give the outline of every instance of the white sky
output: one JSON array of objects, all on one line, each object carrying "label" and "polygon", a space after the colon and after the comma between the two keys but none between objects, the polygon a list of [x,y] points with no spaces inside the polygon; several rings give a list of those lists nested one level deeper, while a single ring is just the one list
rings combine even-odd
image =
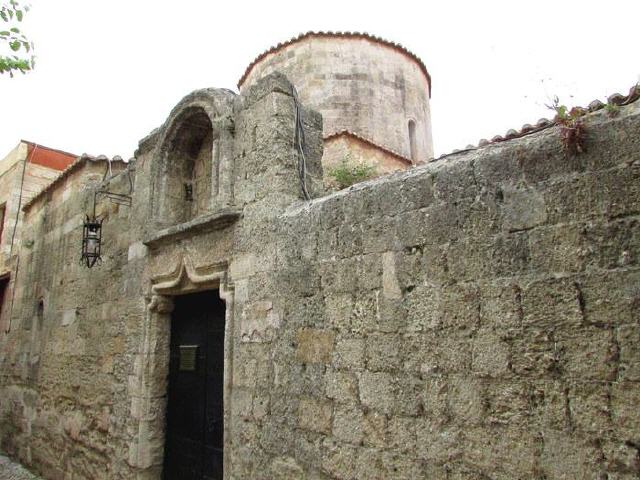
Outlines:
[{"label": "white sky", "polygon": [[26,76],[0,76],[0,159],[23,138],[55,148],[80,153],[132,156],[139,140],[163,122],[174,105],[191,90],[204,87],[225,87],[236,91],[236,83],[248,64],[264,49],[308,30],[364,31],[404,45],[424,61],[433,79],[432,106],[434,144],[436,156],[492,136],[553,115],[545,106],[555,94],[567,105],[584,105],[615,92],[626,94],[631,86],[640,80],[640,0],[618,0],[446,1],[292,1],[132,0],[34,0],[24,29],[36,45],[37,69]]}]

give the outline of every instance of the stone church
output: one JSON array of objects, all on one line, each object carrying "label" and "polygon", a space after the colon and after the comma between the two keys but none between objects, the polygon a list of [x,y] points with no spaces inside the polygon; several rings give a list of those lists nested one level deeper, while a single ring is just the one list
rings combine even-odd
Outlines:
[{"label": "stone church", "polygon": [[[133,160],[72,155],[24,142],[0,165],[0,199],[3,211],[0,338],[0,450],[47,479],[547,479],[631,479],[640,473],[640,89],[591,104],[572,122],[545,119],[433,161],[430,109],[431,77],[421,60],[401,46],[366,34],[311,32],[268,50],[251,63],[238,83],[239,93],[213,88],[194,91],[177,104],[163,124],[140,141]],[[374,166],[382,176],[340,191],[327,191],[325,172],[347,158]],[[568,142],[580,142],[580,152],[572,151]]]}]

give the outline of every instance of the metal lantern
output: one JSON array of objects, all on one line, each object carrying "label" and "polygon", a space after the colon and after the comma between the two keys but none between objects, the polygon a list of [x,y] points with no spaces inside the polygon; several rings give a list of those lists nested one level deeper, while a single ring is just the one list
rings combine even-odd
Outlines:
[{"label": "metal lantern", "polygon": [[[96,205],[99,197],[103,197],[116,204],[130,207],[132,203],[133,182],[131,176],[130,168],[128,166],[126,172],[129,184],[129,193],[124,193],[114,192],[103,188],[98,189],[94,191],[92,215],[86,215],[86,219],[83,225],[82,248],[82,252],[80,263],[85,265],[89,268],[93,267],[96,263],[100,264],[102,261],[101,255],[103,218],[100,220],[96,214]],[[107,160],[107,168],[102,180],[102,187],[104,187],[114,176],[111,165],[111,160]]]},{"label": "metal lantern", "polygon": [[82,251],[81,262],[85,264],[89,268],[93,267],[97,262],[99,263],[102,261],[101,256],[102,229],[102,220],[94,216],[89,218],[88,214],[83,226]]}]

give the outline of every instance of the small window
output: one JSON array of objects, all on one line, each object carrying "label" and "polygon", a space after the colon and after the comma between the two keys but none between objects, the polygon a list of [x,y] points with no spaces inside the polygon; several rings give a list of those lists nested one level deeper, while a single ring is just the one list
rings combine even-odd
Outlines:
[{"label": "small window", "polygon": [[0,206],[0,243],[2,243],[3,237],[4,225],[5,221],[6,203],[1,205]]},{"label": "small window", "polygon": [[10,278],[8,273],[2,277],[0,277],[0,314],[1,316],[3,312],[5,307],[5,299],[8,288]]},{"label": "small window", "polygon": [[416,134],[416,124],[414,120],[408,120],[408,130],[410,146],[410,156],[413,161],[417,161],[417,157]]},{"label": "small window", "polygon": [[37,328],[39,329],[42,327],[44,316],[44,301],[41,297],[38,301],[36,311]]}]

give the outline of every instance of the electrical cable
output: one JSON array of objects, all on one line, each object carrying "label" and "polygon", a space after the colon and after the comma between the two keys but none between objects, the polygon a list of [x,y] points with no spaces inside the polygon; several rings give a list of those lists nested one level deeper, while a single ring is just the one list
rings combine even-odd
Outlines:
[{"label": "electrical cable", "polygon": [[305,200],[311,200],[311,197],[307,189],[306,182],[307,173],[306,164],[306,157],[304,151],[305,138],[304,136],[302,112],[296,88],[292,84],[292,95],[294,100],[295,108],[294,144],[299,153],[298,160],[298,175],[300,180],[301,190]]},{"label": "electrical cable", "polygon": [[[11,258],[13,250],[16,233],[21,210],[25,175],[26,171],[27,163],[29,163],[34,154],[38,150],[38,145],[34,143],[34,147],[30,154],[26,157],[23,163],[23,167],[21,176],[19,197],[18,202],[18,206],[11,239],[9,258]],[[15,287],[19,273],[20,257],[19,255],[17,256],[15,274],[13,278],[13,288],[11,288],[11,303],[9,313],[9,321],[4,333],[6,334],[10,333],[12,325],[12,316],[15,298]]]}]

